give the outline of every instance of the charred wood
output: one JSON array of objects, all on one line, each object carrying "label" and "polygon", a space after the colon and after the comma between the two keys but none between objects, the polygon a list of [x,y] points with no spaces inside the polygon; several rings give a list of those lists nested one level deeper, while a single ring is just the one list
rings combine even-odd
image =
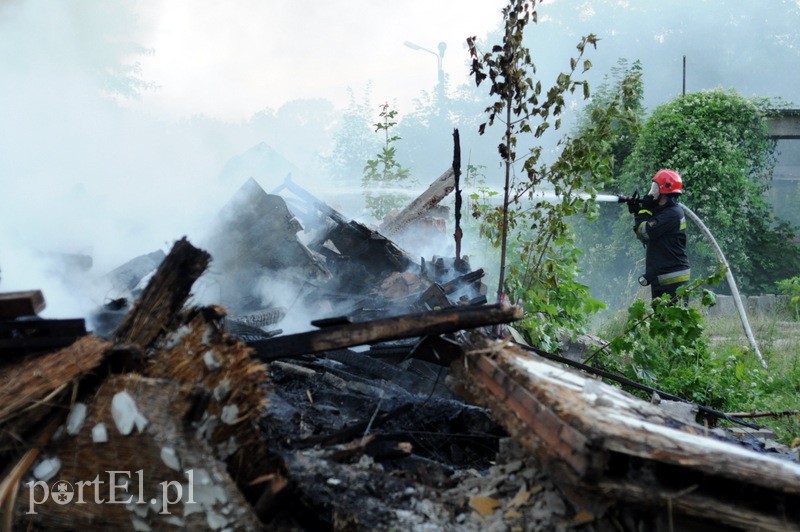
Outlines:
[{"label": "charred wood", "polygon": [[657,407],[603,383],[531,356],[513,345],[483,340],[479,348],[468,352],[464,363],[455,363],[451,367],[460,377],[460,381],[475,400],[490,407],[497,418],[517,440],[526,445],[557,483],[570,490],[578,486],[600,498],[612,496],[625,501],[641,503],[658,510],[668,509],[683,516],[700,517],[728,526],[741,527],[746,521],[768,529],[800,529],[800,465],[745,449],[733,441],[709,436],[707,428],[671,417]]},{"label": "charred wood", "polygon": [[455,257],[457,269],[461,260],[461,244],[463,233],[461,227],[461,221],[462,199],[460,184],[461,168],[461,157],[460,138],[458,129],[454,129],[453,134],[454,144],[452,169],[454,173],[455,205],[455,229],[454,233],[455,249]]},{"label": "charred wood", "polygon": [[518,320],[521,316],[521,309],[500,304],[480,307],[469,307],[411,314],[367,322],[333,326],[321,330],[278,337],[273,339],[254,342],[250,344],[262,360],[272,360],[378,342],[426,335],[447,333]]},{"label": "charred wood", "polygon": [[50,350],[69,346],[86,333],[85,319],[48,319],[34,318],[32,319],[20,319],[8,321],[0,321],[0,355],[21,354],[44,350]]},{"label": "charred wood", "polygon": [[[74,487],[81,482],[86,483],[83,504],[59,504],[55,497],[45,498],[34,515],[29,514],[30,500],[43,500],[28,490],[42,489],[28,484],[17,501],[15,526],[19,529],[45,530],[134,529],[138,530],[161,529],[178,526],[194,529],[227,527],[238,530],[254,530],[260,527],[258,520],[221,463],[216,460],[209,445],[195,436],[190,414],[197,397],[191,386],[129,375],[111,378],[103,384],[86,408],[84,421],[63,439],[43,449],[49,458],[57,460],[58,468],[53,474],[53,481],[67,482]],[[182,497],[175,498],[175,491],[168,495],[162,490],[164,481],[183,486]],[[116,481],[125,482],[127,487],[108,492],[109,472],[119,473]],[[110,496],[118,502],[128,500],[129,504],[108,504]],[[96,428],[100,423],[105,429],[100,439]],[[118,407],[123,401],[128,405],[125,410]],[[137,413],[135,422],[127,416]],[[188,497],[187,489],[192,489],[192,497]],[[99,483],[87,482],[98,477]]]},{"label": "charred wood", "polygon": [[3,429],[0,433],[0,450],[4,452],[24,445],[24,437],[31,428],[50,413],[53,407],[60,404],[68,398],[79,381],[99,368],[111,352],[111,344],[95,337],[85,336],[70,346],[61,350],[31,358],[0,368],[0,425]]},{"label": "charred wood", "polygon": [[106,275],[113,288],[121,294],[127,294],[138,295],[133,293],[141,290],[135,290],[145,277],[154,272],[165,258],[166,254],[161,250],[157,250],[148,254],[142,255],[135,258],[116,268]]},{"label": "charred wood", "polygon": [[30,290],[28,291],[8,292],[0,293],[0,319],[11,319],[23,316],[33,316],[44,310],[45,306],[44,296],[40,290]]},{"label": "charred wood", "polygon": [[132,310],[114,332],[115,340],[124,343],[134,343],[144,347],[150,346],[162,332],[171,328],[188,297],[193,284],[207,268],[211,258],[208,253],[192,246],[185,237],[173,244],[172,249],[157,270]]}]

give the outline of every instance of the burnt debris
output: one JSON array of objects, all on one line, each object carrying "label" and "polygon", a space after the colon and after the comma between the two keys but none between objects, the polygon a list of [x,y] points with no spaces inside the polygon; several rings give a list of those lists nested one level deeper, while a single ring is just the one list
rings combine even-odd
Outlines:
[{"label": "burnt debris", "polygon": [[800,466],[776,454],[756,453],[724,433],[633,397],[580,372],[490,335],[495,326],[521,318],[518,308],[486,304],[485,270],[471,267],[468,257],[413,258],[386,236],[413,225],[453,189],[453,171],[448,171],[424,194],[377,231],[343,216],[289,179],[270,194],[250,179],[222,209],[201,249],[181,238],[167,254],[156,252],[133,259],[107,276],[115,289],[89,322],[95,330],[87,333],[84,320],[46,320],[37,316],[45,306],[42,292],[0,294],[0,511],[5,529],[72,530],[77,529],[344,530],[402,529],[481,530],[599,530],[744,528],[793,529],[800,527]]}]

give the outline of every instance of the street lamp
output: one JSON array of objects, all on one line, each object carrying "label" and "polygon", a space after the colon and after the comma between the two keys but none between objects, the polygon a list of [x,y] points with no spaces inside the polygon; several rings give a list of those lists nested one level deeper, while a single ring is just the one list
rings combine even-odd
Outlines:
[{"label": "street lamp", "polygon": [[426,52],[434,55],[437,59],[438,87],[440,102],[443,102],[444,98],[444,74],[442,66],[442,60],[447,46],[445,42],[440,42],[438,45],[438,54],[431,50],[409,41],[405,41],[404,45],[412,49]]}]

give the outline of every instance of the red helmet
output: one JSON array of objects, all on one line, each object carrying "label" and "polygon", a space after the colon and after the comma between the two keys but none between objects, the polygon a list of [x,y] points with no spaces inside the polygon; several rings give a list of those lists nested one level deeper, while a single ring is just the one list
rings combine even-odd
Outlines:
[{"label": "red helmet", "polygon": [[682,177],[675,170],[663,169],[657,172],[653,178],[652,181],[658,184],[660,194],[665,194],[674,193],[681,194],[683,187]]}]

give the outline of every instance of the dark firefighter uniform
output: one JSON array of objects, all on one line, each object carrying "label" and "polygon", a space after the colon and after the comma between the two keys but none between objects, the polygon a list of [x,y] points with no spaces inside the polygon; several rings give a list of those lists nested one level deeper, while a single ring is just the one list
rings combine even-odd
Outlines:
[{"label": "dark firefighter uniform", "polygon": [[641,207],[635,216],[634,232],[646,247],[646,270],[640,281],[641,285],[651,285],[651,293],[653,300],[665,293],[675,297],[677,288],[690,280],[689,261],[686,252],[686,220],[682,209],[674,197],[668,197],[665,205],[659,205],[653,200],[642,202]]}]

